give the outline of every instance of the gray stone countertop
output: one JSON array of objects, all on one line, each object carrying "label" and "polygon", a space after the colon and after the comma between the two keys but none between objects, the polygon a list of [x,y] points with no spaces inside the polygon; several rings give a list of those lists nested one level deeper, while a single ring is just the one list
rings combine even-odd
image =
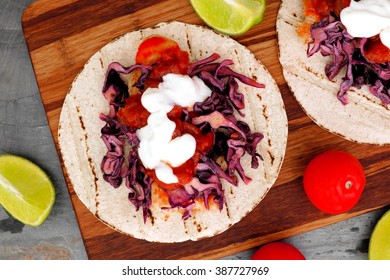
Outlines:
[{"label": "gray stone countertop", "polygon": [[[86,253],[64,179],[59,160],[48,125],[21,28],[21,14],[33,0],[0,0],[0,154],[15,154],[26,158],[38,164],[48,173],[56,188],[56,202],[51,213],[45,222],[38,228],[26,226],[14,219],[0,206],[0,259],[87,259]],[[283,240],[294,245],[309,259],[367,259],[368,244],[371,233],[376,223],[386,209],[381,209],[329,226],[315,230]],[[223,259],[249,259],[256,249],[249,250]]]}]

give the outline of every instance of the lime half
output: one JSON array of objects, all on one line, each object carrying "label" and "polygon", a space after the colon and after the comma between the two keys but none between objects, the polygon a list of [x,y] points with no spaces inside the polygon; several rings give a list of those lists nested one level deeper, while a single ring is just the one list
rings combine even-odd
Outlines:
[{"label": "lime half", "polygon": [[390,260],[390,209],[382,216],[376,225],[373,231],[370,239],[369,246],[368,258],[371,260]]},{"label": "lime half", "polygon": [[55,191],[52,182],[44,171],[39,167],[27,159],[13,155],[0,155],[0,204],[16,219],[25,224],[33,226],[40,226],[49,214],[55,201]]},{"label": "lime half", "polygon": [[190,0],[191,3],[194,9],[201,19],[210,27],[222,33],[229,35],[240,35],[246,32],[253,26],[261,22],[265,13],[266,0]]}]

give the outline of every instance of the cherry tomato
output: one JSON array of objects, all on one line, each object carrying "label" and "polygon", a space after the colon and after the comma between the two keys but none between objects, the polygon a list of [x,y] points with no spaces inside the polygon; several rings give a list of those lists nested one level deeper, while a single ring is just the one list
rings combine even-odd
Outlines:
[{"label": "cherry tomato", "polygon": [[324,212],[331,214],[337,214],[345,212],[349,210],[356,205],[362,194],[366,181],[364,170],[359,161],[349,153],[343,151],[331,150],[319,155],[312,160],[307,167],[304,173],[303,182],[305,192],[312,203],[318,208]]},{"label": "cherry tomato", "polygon": [[283,242],[272,242],[261,247],[252,255],[251,259],[254,260],[305,260],[305,257],[297,248],[290,244]]}]

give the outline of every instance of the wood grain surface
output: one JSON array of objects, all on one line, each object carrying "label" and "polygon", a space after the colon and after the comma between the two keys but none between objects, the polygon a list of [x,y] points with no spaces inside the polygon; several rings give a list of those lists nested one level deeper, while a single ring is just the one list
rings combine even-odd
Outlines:
[{"label": "wood grain surface", "polygon": [[[134,239],[116,232],[102,223],[80,202],[68,180],[68,186],[89,259],[214,259],[248,249],[267,242],[284,238],[349,218],[390,204],[390,189],[388,185],[390,166],[390,146],[376,146],[352,143],[328,132],[317,126],[306,116],[293,97],[283,77],[281,67],[278,60],[278,50],[275,23],[280,2],[275,0],[268,0],[264,21],[245,34],[234,39],[249,48],[268,69],[275,79],[282,93],[289,121],[289,135],[285,159],[278,179],[263,201],[240,222],[222,234],[195,242],[191,241],[175,244],[163,244]],[[92,1],[82,0],[66,0],[60,1],[40,0],[28,7],[24,13],[22,23],[25,37],[49,123],[56,146],[58,122],[62,104],[71,83],[86,61],[99,49],[114,38],[130,31],[153,26],[160,22],[173,20],[203,25],[202,21],[194,12],[188,1],[167,0],[163,1],[147,0],[139,1],[129,0],[125,1],[103,0]],[[362,197],[357,206],[347,213],[339,215],[328,215],[317,210],[308,200],[302,188],[302,175],[305,167],[314,156],[331,149],[340,149],[349,152],[358,158],[364,166],[367,177],[367,184]]]}]

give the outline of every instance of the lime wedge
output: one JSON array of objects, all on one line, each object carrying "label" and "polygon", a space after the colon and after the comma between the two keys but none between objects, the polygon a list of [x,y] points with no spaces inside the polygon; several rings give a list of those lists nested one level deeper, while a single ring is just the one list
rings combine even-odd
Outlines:
[{"label": "lime wedge", "polygon": [[55,200],[55,191],[52,182],[44,171],[39,167],[30,161],[21,157],[13,155],[0,155],[0,203],[6,211],[16,219],[25,224],[33,226],[39,226],[47,217],[51,210]]},{"label": "lime wedge", "polygon": [[369,244],[368,258],[371,260],[390,260],[390,209],[382,216],[376,225],[372,233]]},{"label": "lime wedge", "polygon": [[229,35],[240,35],[246,32],[253,26],[261,22],[265,13],[266,0],[189,0],[198,15],[208,26],[222,33]]}]

